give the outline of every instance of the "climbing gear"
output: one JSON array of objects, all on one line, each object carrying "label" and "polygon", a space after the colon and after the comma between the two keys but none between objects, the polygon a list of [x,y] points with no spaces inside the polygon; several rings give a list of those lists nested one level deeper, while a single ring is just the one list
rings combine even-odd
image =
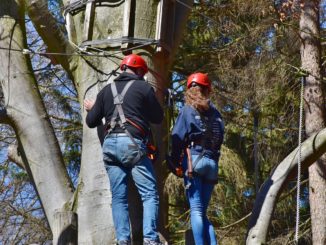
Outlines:
[{"label": "climbing gear", "polygon": [[107,134],[109,134],[114,130],[117,125],[123,130],[137,148],[138,152],[137,156],[134,159],[131,164],[133,165],[140,161],[144,156],[144,154],[139,147],[137,143],[126,127],[126,122],[130,122],[132,120],[127,119],[124,114],[122,106],[124,97],[130,87],[135,81],[136,80],[132,80],[128,82],[127,83],[120,94],[118,94],[115,82],[114,81],[111,85],[111,91],[112,91],[115,108],[110,122],[108,126]]},{"label": "climbing gear", "polygon": [[158,156],[158,152],[156,146],[149,142],[148,141],[146,145],[147,151],[147,157],[153,162],[155,162],[157,160]]},{"label": "climbing gear", "polygon": [[[157,160],[158,154],[157,148],[155,146],[152,142],[153,141],[152,137],[152,132],[150,129],[149,134],[149,136],[147,142],[146,141],[147,156],[153,163]],[[144,129],[136,123],[131,120],[127,118],[126,117],[127,122],[136,128],[140,131],[144,138],[146,137],[146,133]]]},{"label": "climbing gear", "polygon": [[184,177],[184,174],[181,166],[180,163],[175,164],[171,157],[172,156],[166,155],[166,157],[165,161],[169,170],[176,176],[180,178]]},{"label": "climbing gear", "polygon": [[[127,83],[121,93],[122,94],[118,94],[115,83],[114,81],[111,85],[111,90],[113,95],[115,107],[110,123],[108,125],[107,134],[111,133],[117,125],[122,129],[123,129],[128,136],[132,141],[137,148],[139,153],[137,157],[134,159],[133,164],[137,163],[143,156],[142,151],[140,150],[138,145],[128,130],[126,129],[125,124],[127,122],[131,125],[136,128],[140,131],[144,138],[146,138],[146,133],[144,129],[136,123],[133,121],[125,117],[122,106],[123,100],[124,97],[130,87],[134,81],[135,80],[132,80]],[[146,142],[147,155],[149,159],[153,162],[155,162],[158,156],[158,152],[155,146],[149,141]],[[119,119],[118,121],[118,117],[119,115]]]},{"label": "climbing gear", "polygon": [[127,56],[125,56],[125,57],[122,61],[120,65],[120,69],[123,70],[125,70],[125,66],[133,68],[139,68],[143,69],[143,70],[145,74],[148,72],[148,68],[146,63],[144,59],[140,56],[135,54],[131,54]]},{"label": "climbing gear", "polygon": [[187,88],[189,89],[192,85],[193,83],[196,84],[206,87],[211,91],[211,82],[208,77],[207,74],[201,73],[194,73],[189,76],[187,82]]},{"label": "climbing gear", "polygon": [[[191,151],[189,147],[187,147],[186,150],[187,155],[188,159],[187,164],[187,170],[185,174],[191,179],[192,178],[197,174],[194,170],[198,162],[201,160],[205,153],[205,149],[203,149],[201,153],[198,156],[194,162],[192,162],[192,158]],[[192,145],[193,147],[193,144]]]},{"label": "climbing gear", "polygon": [[[200,140],[195,142],[196,141],[191,141],[188,145],[185,150],[187,155],[188,160],[187,163],[187,170],[185,174],[189,179],[191,179],[195,176],[200,174],[196,173],[195,168],[198,163],[204,156],[207,152],[207,149],[211,149],[217,152],[217,158],[219,157],[220,151],[218,145],[221,145],[221,142],[216,140],[213,136],[212,138],[213,132],[213,128],[217,126],[218,125],[215,125],[214,115],[209,116],[211,117],[206,117],[204,116],[196,110],[201,119],[201,120],[203,124],[203,134]],[[191,148],[192,148],[196,145],[197,145],[201,146],[202,150],[195,160],[196,161],[193,161],[191,153]],[[218,180],[208,180],[204,180],[209,183],[216,184]],[[191,187],[189,183],[186,187],[187,188]]]},{"label": "climbing gear", "polygon": [[186,150],[187,155],[188,159],[187,164],[187,174],[189,178],[193,178],[193,169],[192,158],[190,148],[187,147]]}]

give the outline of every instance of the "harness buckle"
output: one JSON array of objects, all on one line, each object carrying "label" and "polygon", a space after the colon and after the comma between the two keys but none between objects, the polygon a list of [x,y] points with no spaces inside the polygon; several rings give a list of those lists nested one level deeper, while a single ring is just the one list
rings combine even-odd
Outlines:
[{"label": "harness buckle", "polygon": [[117,95],[113,97],[114,103],[114,105],[116,105],[120,104],[120,106],[123,102],[123,96],[121,94],[117,94]]}]

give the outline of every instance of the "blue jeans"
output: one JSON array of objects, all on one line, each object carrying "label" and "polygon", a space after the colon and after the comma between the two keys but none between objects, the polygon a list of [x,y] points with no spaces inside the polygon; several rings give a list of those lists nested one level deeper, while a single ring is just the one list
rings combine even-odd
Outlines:
[{"label": "blue jeans", "polygon": [[[211,245],[217,245],[217,240],[215,234],[214,227],[208,219],[206,213],[210,200],[212,192],[215,185],[205,180],[216,180],[218,172],[218,165],[216,161],[204,156],[197,163],[193,170],[198,174],[192,178],[184,177],[185,185],[189,187],[186,189],[186,193],[188,201],[190,206],[191,222],[192,229],[195,242],[196,245],[202,245],[206,244]],[[188,162],[184,161],[183,166],[184,170],[188,169],[187,168],[187,163]],[[195,162],[198,155],[192,155],[193,162]]]},{"label": "blue jeans", "polygon": [[112,212],[116,233],[116,237],[118,241],[130,240],[130,227],[127,195],[127,186],[130,175],[134,181],[142,200],[143,206],[143,232],[144,238],[157,241],[159,240],[157,229],[158,212],[159,202],[155,178],[152,164],[146,155],[146,146],[142,141],[135,138],[140,150],[144,153],[144,157],[136,164],[130,164],[138,152],[137,148],[128,136],[123,134],[110,134],[105,139],[103,146],[103,156],[106,169],[109,177],[112,196]]}]

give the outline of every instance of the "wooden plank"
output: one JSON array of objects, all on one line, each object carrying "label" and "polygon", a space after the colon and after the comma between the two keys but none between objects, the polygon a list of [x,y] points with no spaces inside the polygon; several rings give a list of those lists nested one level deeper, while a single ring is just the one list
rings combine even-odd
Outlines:
[{"label": "wooden plank", "polygon": [[[130,27],[131,9],[131,1],[133,0],[125,0],[124,6],[123,21],[123,37],[129,37],[130,33]],[[121,44],[121,49],[125,49],[128,48],[129,44],[128,42]]]},{"label": "wooden plank", "polygon": [[83,36],[83,41],[91,40],[92,38],[94,21],[95,13],[95,1],[93,1],[87,3],[85,13],[84,27]]}]

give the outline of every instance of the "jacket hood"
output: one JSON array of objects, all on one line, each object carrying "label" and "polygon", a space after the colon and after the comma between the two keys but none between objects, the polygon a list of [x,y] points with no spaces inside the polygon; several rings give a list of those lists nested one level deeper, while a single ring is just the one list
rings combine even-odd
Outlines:
[{"label": "jacket hood", "polygon": [[144,78],[134,74],[126,72],[122,72],[124,73],[121,73],[118,77],[113,80],[116,81],[123,81],[138,80],[144,80]]}]

